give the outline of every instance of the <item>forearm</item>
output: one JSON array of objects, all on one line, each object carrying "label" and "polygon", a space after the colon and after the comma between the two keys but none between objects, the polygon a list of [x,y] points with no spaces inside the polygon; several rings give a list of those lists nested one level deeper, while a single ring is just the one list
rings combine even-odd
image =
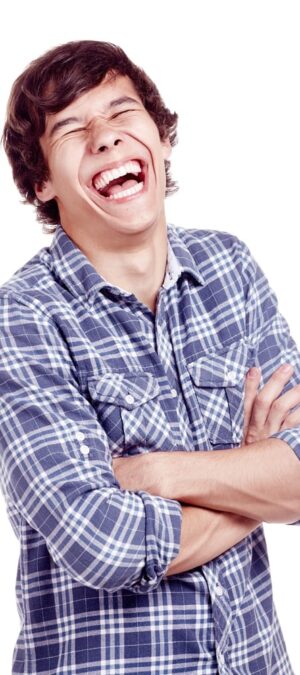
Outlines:
[{"label": "forearm", "polygon": [[236,449],[204,453],[173,453],[168,459],[169,468],[165,467],[164,496],[173,498],[186,503],[202,506],[220,511],[226,511],[261,521],[272,522],[294,522],[300,518],[300,463],[293,451],[285,442],[273,438]]},{"label": "forearm", "polygon": [[177,556],[171,563],[167,572],[167,576],[191,570],[206,563],[220,555],[240,541],[259,526],[258,522],[238,515],[227,513],[221,513],[202,508],[191,506],[184,506],[182,510],[182,523],[180,545],[180,550]]}]

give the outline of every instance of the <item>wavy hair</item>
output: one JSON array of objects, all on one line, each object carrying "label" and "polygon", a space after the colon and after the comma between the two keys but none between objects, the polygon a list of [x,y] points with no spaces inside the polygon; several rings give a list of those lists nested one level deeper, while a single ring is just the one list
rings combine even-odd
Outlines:
[{"label": "wavy hair", "polygon": [[[8,104],[6,121],[3,134],[3,144],[12,168],[13,178],[25,202],[36,205],[37,219],[43,224],[45,232],[54,232],[56,224],[60,221],[58,208],[55,198],[43,203],[36,197],[35,186],[43,184],[49,177],[49,170],[40,145],[40,139],[45,130],[46,115],[61,111],[82,94],[101,83],[108,73],[127,75],[131,80],[146,109],[157,126],[161,140],[169,139],[173,147],[177,141],[177,126],[178,116],[166,107],[156,86],[143,70],[133,63],[121,48],[111,43],[94,41],[72,41],[52,49],[31,63],[13,84]],[[177,183],[171,179],[170,162],[165,160],[166,178],[166,196],[178,190]]]}]

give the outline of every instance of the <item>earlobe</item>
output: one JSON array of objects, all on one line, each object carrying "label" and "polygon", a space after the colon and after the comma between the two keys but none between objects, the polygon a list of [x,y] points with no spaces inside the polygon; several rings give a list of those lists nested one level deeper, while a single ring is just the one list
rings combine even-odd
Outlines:
[{"label": "earlobe", "polygon": [[43,202],[47,202],[55,197],[55,194],[51,181],[45,181],[44,183],[35,186],[35,192],[38,199]]}]

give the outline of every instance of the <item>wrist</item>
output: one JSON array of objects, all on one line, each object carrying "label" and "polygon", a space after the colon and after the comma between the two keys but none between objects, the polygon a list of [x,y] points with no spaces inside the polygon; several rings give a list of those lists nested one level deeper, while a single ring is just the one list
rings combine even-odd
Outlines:
[{"label": "wrist", "polygon": [[172,461],[168,461],[167,465],[164,472],[165,480],[165,495],[169,498],[188,503],[197,503],[197,505],[205,504],[208,492],[209,481],[208,478],[209,474],[206,459],[206,453],[202,452],[191,452],[181,451],[172,453]]}]

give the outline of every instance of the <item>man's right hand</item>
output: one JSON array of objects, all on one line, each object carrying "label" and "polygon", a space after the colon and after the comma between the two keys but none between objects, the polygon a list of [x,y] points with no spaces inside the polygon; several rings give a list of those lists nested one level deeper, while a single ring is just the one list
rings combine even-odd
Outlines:
[{"label": "man's right hand", "polygon": [[285,364],[276,370],[265,385],[259,390],[261,375],[259,368],[252,368],[247,372],[245,387],[244,418],[244,432],[243,445],[266,439],[281,430],[294,427],[300,425],[300,408],[293,409],[300,404],[300,384],[295,386],[285,393],[281,394],[284,387],[290,379],[293,373],[293,368],[290,364]]}]

